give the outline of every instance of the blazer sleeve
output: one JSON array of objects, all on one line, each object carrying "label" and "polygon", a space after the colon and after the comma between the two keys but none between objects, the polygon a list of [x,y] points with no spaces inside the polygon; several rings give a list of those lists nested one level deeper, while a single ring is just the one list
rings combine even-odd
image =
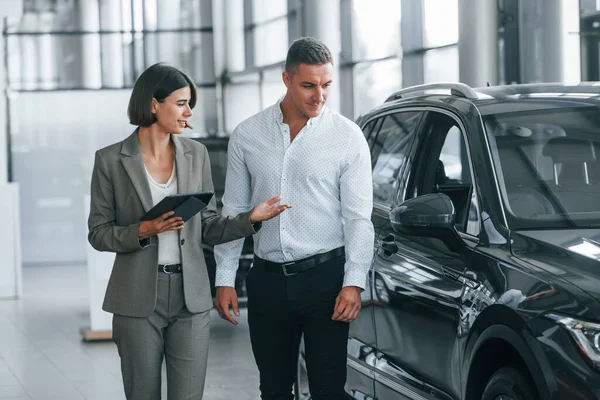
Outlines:
[{"label": "blazer sleeve", "polygon": [[141,243],[138,236],[139,223],[128,226],[116,226],[116,218],[114,188],[108,169],[107,164],[100,151],[96,151],[95,160],[91,182],[91,197],[90,212],[88,220],[88,240],[92,247],[99,251],[105,251],[119,253],[127,253],[136,251],[146,247],[144,242]]},{"label": "blazer sleeve", "polygon": [[[252,224],[250,221],[251,210],[229,217],[218,215],[216,205],[215,197],[213,196],[207,207],[203,210],[201,215],[203,226],[203,239],[208,244],[215,245],[224,243],[252,235],[258,231],[262,225],[261,223]],[[204,191],[214,191],[208,150],[204,147],[202,167],[202,187]]]}]

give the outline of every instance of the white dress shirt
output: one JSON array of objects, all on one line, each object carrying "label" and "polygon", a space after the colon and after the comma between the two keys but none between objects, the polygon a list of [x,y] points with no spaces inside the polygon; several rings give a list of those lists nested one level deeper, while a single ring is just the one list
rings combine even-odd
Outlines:
[{"label": "white dress shirt", "polygon": [[[312,118],[291,142],[289,126],[283,123],[280,101],[239,124],[231,135],[228,147],[228,163],[222,213],[227,216],[236,215],[278,195],[282,195],[282,202],[292,206],[277,217],[264,222],[260,231],[254,235],[254,252],[260,258],[275,262],[285,262],[298,260],[344,246],[346,255],[344,286],[356,286],[364,289],[373,254],[374,230],[370,217],[372,210],[372,184],[370,151],[361,129],[350,120],[325,107],[318,117]],[[216,286],[234,286],[239,257],[243,246],[243,239],[215,246],[216,269]]]}]

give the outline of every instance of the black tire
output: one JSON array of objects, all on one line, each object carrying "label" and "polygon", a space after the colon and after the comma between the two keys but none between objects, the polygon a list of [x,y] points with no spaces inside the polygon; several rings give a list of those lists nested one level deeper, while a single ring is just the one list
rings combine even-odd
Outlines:
[{"label": "black tire", "polygon": [[528,375],[524,373],[516,367],[503,367],[494,373],[488,382],[482,396],[482,400],[539,400],[533,385]]}]

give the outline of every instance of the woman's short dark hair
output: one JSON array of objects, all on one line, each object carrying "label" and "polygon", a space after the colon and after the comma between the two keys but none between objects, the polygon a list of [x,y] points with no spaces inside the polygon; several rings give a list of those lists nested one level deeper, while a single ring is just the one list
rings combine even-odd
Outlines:
[{"label": "woman's short dark hair", "polygon": [[296,72],[297,68],[300,64],[317,65],[321,65],[329,63],[333,63],[333,58],[330,51],[326,45],[317,39],[310,37],[303,37],[294,41],[288,50],[285,65],[285,71],[289,73]]},{"label": "woman's short dark hair", "polygon": [[130,98],[128,108],[128,115],[131,125],[146,127],[150,126],[157,120],[152,111],[152,100],[153,98],[162,103],[171,93],[187,86],[190,87],[191,97],[188,103],[191,109],[195,107],[197,96],[197,92],[195,84],[190,77],[178,69],[165,63],[158,63],[151,66],[144,71],[135,82]]}]

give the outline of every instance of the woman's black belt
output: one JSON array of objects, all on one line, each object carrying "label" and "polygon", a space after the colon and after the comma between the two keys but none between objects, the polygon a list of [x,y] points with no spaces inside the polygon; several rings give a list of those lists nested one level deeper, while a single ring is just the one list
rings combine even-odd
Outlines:
[{"label": "woman's black belt", "polygon": [[181,264],[159,264],[158,267],[158,271],[161,272],[169,274],[176,273],[180,273],[182,272],[182,268]]}]

